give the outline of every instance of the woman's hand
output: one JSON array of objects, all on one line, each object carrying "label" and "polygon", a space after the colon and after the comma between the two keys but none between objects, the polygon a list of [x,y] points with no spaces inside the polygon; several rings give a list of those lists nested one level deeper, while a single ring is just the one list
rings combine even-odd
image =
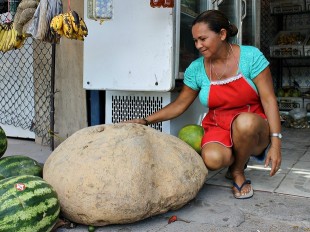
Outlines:
[{"label": "woman's hand", "polygon": [[268,167],[270,164],[271,162],[271,167],[270,176],[274,176],[279,169],[280,169],[281,165],[281,149],[279,147],[270,145],[271,146],[268,152],[265,162],[265,167]]}]

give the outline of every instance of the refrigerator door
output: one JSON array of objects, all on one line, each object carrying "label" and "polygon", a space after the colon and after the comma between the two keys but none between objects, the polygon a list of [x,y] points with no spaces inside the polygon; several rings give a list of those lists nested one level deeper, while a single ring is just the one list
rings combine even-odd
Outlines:
[{"label": "refrigerator door", "polygon": [[184,71],[189,65],[192,61],[199,57],[199,53],[195,46],[192,36],[192,32],[191,31],[192,27],[192,23],[196,16],[197,16],[202,12],[209,9],[213,9],[213,4],[214,0],[181,0],[181,8],[180,21],[179,25],[180,29],[179,50],[179,74],[178,78],[183,80]]},{"label": "refrigerator door", "polygon": [[247,0],[245,5],[244,3],[244,5],[246,10],[246,16],[243,20],[242,31],[242,44],[247,45],[251,45],[260,48],[260,23],[261,15],[260,17],[261,11],[261,0]]},{"label": "refrigerator door", "polygon": [[[92,0],[88,0],[84,2],[84,9],[85,21],[88,27],[89,33],[84,42],[84,66],[83,85],[85,89],[96,90],[115,90],[138,91],[168,91],[174,88],[175,80],[175,67],[178,71],[178,62],[176,62],[175,50],[177,46],[176,36],[176,9],[181,4],[176,1],[175,8],[151,8],[149,0],[136,0],[132,1],[124,0],[95,0],[96,4],[89,4]],[[100,11],[88,8],[101,5]],[[100,19],[103,19],[103,24],[100,23]],[[95,18],[99,18],[96,22]]]},{"label": "refrigerator door", "polygon": [[218,9],[224,12],[227,16],[231,22],[237,26],[239,31],[237,35],[232,42],[245,45],[251,45],[259,47],[260,45],[260,24],[261,0],[233,0],[235,1],[227,0],[218,0],[213,2],[214,9]]},{"label": "refrigerator door", "polygon": [[244,8],[243,4],[245,4],[245,1],[239,0],[233,0],[235,1],[227,0],[218,0],[214,2],[214,9],[217,9],[223,12],[227,16],[231,23],[237,26],[238,30],[239,30],[237,36],[230,42],[234,43],[241,44],[242,40],[242,24],[244,17],[245,19],[246,14],[245,10],[242,9]]}]

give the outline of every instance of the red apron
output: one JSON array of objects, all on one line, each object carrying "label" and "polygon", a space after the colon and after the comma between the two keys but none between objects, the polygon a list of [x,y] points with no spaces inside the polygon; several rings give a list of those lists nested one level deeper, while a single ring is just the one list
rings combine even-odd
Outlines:
[{"label": "red apron", "polygon": [[247,112],[256,113],[266,120],[266,117],[259,97],[257,93],[249,83],[245,79],[240,73],[238,76],[227,79],[217,82],[212,82],[210,87],[208,107],[209,105],[209,111],[202,121],[202,125],[204,129],[205,133],[201,143],[201,147],[210,142],[216,142],[224,145],[227,147],[233,147],[233,142],[231,136],[231,126],[236,116],[243,112]]}]

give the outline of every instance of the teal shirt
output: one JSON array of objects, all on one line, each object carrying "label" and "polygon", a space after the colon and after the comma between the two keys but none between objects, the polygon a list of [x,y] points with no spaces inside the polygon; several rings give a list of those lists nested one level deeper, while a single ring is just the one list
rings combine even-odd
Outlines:
[{"label": "teal shirt", "polygon": [[[260,74],[269,64],[268,60],[266,58],[258,48],[251,46],[240,45],[239,73],[243,73],[242,74],[248,82],[255,90],[257,93],[257,88],[252,80]],[[184,74],[184,84],[194,90],[199,91],[199,98],[202,105],[208,107],[208,99],[210,88],[211,83],[209,78],[206,73],[204,66],[204,57],[200,57],[192,62],[186,70]]]}]

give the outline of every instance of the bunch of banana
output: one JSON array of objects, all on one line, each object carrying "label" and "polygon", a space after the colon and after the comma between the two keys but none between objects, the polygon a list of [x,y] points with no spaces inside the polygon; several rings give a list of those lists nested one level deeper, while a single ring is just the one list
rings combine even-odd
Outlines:
[{"label": "bunch of banana", "polygon": [[63,14],[56,15],[51,21],[50,26],[52,32],[60,36],[65,36],[66,38],[79,40],[84,41],[84,37],[87,37],[88,33],[88,30],[86,25],[83,19],[74,11],[70,11]]},{"label": "bunch of banana", "polygon": [[13,24],[14,23],[6,23],[4,24],[0,24],[0,51],[5,52],[6,52],[13,49],[19,49],[23,45],[26,38],[24,35],[18,35],[17,31],[14,29]]}]

